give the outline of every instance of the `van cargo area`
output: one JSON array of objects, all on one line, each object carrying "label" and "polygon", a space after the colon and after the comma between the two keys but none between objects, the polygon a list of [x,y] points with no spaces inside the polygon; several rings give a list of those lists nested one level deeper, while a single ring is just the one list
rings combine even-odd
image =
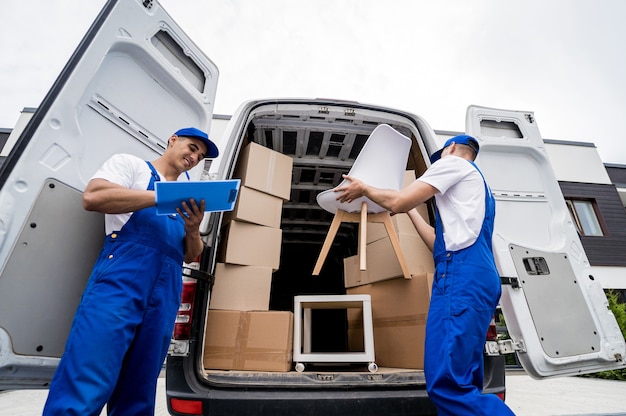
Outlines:
[{"label": "van cargo area", "polygon": [[[358,263],[359,223],[342,223],[318,276],[313,271],[334,215],[321,208],[315,199],[318,194],[339,184],[350,169],[372,131],[380,124],[387,124],[412,140],[405,172],[405,185],[425,170],[423,141],[415,121],[403,115],[345,104],[314,105],[294,102],[259,106],[251,111],[245,125],[238,126],[240,131],[222,139],[236,142],[237,156],[221,176],[242,179],[238,202],[233,212],[225,213],[220,224],[214,227],[222,231],[214,239],[215,282],[210,295],[204,335],[202,367],[206,381],[221,386],[230,385],[281,388],[344,388],[348,386],[424,389],[423,362],[423,340],[433,268],[432,255],[416,233],[406,214],[392,216],[412,277],[404,279],[383,224],[368,224],[367,272],[360,271]],[[370,295],[376,370],[368,369],[368,363],[336,362],[304,363],[304,371],[295,371],[292,356],[293,321],[303,317],[294,315],[294,297],[304,295],[347,295]],[[332,355],[364,351],[363,310],[357,307],[335,308],[311,309],[310,352]],[[420,207],[420,213],[432,223],[432,212],[426,204]]]}]

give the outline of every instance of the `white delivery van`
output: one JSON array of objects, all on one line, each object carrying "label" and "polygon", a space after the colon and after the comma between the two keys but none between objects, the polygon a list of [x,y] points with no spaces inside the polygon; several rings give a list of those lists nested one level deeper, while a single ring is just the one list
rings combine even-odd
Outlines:
[{"label": "white delivery van", "polygon": [[[243,178],[235,212],[207,214],[201,228],[206,248],[198,263],[186,269],[181,307],[166,368],[168,408],[172,414],[232,415],[343,414],[436,414],[426,394],[423,372],[423,329],[428,307],[428,283],[433,270],[428,255],[399,215],[395,223],[410,263],[412,279],[398,278],[380,240],[369,229],[368,258],[375,258],[379,271],[361,282],[351,263],[357,251],[357,225],[342,225],[319,275],[311,273],[333,216],[318,206],[315,195],[340,183],[374,128],[385,123],[411,139],[406,179],[418,176],[430,165],[429,157],[438,147],[433,130],[423,118],[405,111],[347,101],[311,99],[266,99],[244,102],[232,116],[221,137],[215,137],[221,156],[192,171],[192,180]],[[126,151],[152,161],[165,150],[167,137],[183,125],[210,130],[218,75],[217,66],[200,51],[156,1],[109,0],[0,166],[0,389],[47,388],[61,355],[73,316],[103,239],[103,215],[82,210],[81,193],[92,174],[110,155]],[[466,116],[466,132],[480,140],[481,150],[477,162],[495,194],[497,205],[494,251],[504,287],[501,304],[511,338],[486,342],[485,391],[504,392],[504,370],[501,353],[516,352],[527,373],[538,378],[588,373],[624,367],[625,343],[600,285],[589,272],[589,264],[553,173],[533,113],[470,106]],[[294,313],[294,296],[364,294],[371,296],[376,369],[356,363],[303,363],[297,372],[293,360],[293,328],[302,315]],[[359,321],[360,308],[315,309],[308,316],[308,352],[342,354],[362,348],[365,321]],[[431,203],[421,206],[423,217],[433,220]]]}]

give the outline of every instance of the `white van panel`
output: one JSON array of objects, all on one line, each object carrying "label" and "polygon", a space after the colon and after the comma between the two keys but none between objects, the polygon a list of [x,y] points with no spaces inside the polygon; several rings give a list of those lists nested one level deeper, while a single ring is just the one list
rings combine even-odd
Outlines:
[{"label": "white van panel", "polygon": [[[9,386],[45,386],[51,375],[62,352],[75,310],[104,237],[103,215],[83,211],[81,200],[82,191],[89,179],[105,160],[115,153],[129,153],[151,160],[162,154],[171,135],[179,128],[194,126],[209,132],[218,77],[217,67],[196,47],[157,2],[110,0],[106,5],[20,136],[0,171],[0,389]],[[191,174],[199,177],[204,166],[198,166]]]},{"label": "white van panel", "polygon": [[608,303],[599,281],[593,277],[588,260],[568,211],[532,113],[491,109],[471,105],[467,110],[466,127],[467,133],[476,137],[481,146],[477,162],[485,176],[496,199],[496,218],[494,236],[494,252],[501,277],[514,282],[503,286],[501,304],[509,333],[517,346],[520,361],[528,373],[537,378],[571,374],[580,374],[624,367],[625,344],[617,322],[607,307]]}]

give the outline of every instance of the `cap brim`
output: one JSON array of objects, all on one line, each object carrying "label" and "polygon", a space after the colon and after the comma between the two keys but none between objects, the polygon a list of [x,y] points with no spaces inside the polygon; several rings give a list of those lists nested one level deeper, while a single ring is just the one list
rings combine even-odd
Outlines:
[{"label": "cap brim", "polygon": [[441,158],[442,153],[445,148],[443,148],[439,150],[431,155],[430,159],[431,163],[433,163],[437,161]]},{"label": "cap brim", "polygon": [[211,140],[202,138],[201,140],[204,142],[207,147],[207,152],[205,156],[205,158],[215,158],[219,156],[219,150],[215,144]]}]

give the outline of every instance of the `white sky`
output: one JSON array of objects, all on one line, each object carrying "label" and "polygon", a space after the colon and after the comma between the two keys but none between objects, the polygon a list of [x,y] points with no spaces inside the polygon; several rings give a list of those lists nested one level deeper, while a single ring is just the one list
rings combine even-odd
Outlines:
[{"label": "white sky", "polygon": [[[534,112],[543,138],[595,143],[603,162],[626,164],[626,24],[626,2],[622,0],[385,0],[161,0],[161,4],[220,69],[215,112],[229,115],[245,99],[273,97],[319,97],[344,99],[389,106],[422,115],[434,129],[464,131],[465,108],[470,104]],[[105,2],[100,0],[1,0],[0,51],[0,127],[13,127],[23,107],[37,107]]]}]

